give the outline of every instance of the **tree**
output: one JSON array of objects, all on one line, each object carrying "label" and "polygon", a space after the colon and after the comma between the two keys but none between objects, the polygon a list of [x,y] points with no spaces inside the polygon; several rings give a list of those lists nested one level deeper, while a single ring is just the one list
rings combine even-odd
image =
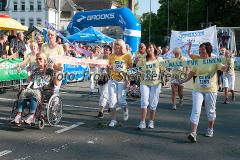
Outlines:
[{"label": "tree", "polygon": [[[220,27],[240,27],[240,0],[218,0],[216,4],[216,0],[189,0],[189,11],[188,20],[189,18],[188,29],[191,30],[198,30],[209,26],[210,21],[212,25],[216,25]],[[168,27],[168,1],[169,3],[169,31],[173,30],[186,31],[187,29],[187,6],[188,0],[159,0],[160,6],[158,10],[157,15],[152,14],[152,22],[151,31],[153,36],[152,41],[157,44],[166,44]],[[141,18],[143,41],[147,42],[146,34],[148,36],[149,13],[146,14],[143,14]],[[201,24],[205,24],[202,27]]]},{"label": "tree", "polygon": [[[130,7],[128,6],[129,0],[113,0],[121,7]],[[134,7],[134,13],[136,16],[136,12],[138,9],[139,4],[138,1],[135,0]]]}]

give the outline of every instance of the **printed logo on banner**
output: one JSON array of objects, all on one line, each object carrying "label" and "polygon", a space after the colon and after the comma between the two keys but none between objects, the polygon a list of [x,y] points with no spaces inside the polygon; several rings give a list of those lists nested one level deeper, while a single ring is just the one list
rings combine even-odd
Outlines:
[{"label": "printed logo on banner", "polygon": [[218,48],[217,33],[216,26],[213,26],[202,30],[190,31],[172,31],[171,34],[170,45],[170,49],[168,53],[171,53],[174,49],[178,47],[182,49],[182,55],[188,57],[187,50],[188,50],[188,46],[186,44],[190,42],[192,43],[192,53],[194,54],[198,54],[199,52],[199,45],[205,42],[209,42],[212,44],[213,48],[213,54],[218,55]]},{"label": "printed logo on banner", "polygon": [[75,21],[80,22],[87,17],[84,16],[82,14],[80,18]]},{"label": "printed logo on banner", "polygon": [[115,13],[110,13],[108,14],[103,14],[91,15],[87,16],[87,21],[96,20],[101,20],[108,19],[109,20],[110,19],[114,19],[115,17]]}]

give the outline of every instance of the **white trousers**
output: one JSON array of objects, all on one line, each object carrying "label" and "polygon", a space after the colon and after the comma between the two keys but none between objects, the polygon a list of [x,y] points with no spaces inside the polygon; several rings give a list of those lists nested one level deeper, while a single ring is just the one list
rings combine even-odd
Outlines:
[{"label": "white trousers", "polygon": [[161,89],[161,84],[160,84],[156,86],[154,86],[140,85],[141,99],[141,108],[147,108],[149,106],[151,110],[156,110],[159,100],[159,96]]},{"label": "white trousers", "polygon": [[227,73],[223,73],[223,86],[224,88],[228,88],[230,90],[234,90],[235,79],[235,75],[232,75]]},{"label": "white trousers", "polygon": [[198,125],[201,112],[202,104],[203,100],[205,100],[205,107],[208,120],[208,121],[212,121],[215,120],[216,116],[216,105],[217,93],[213,92],[203,93],[204,92],[193,91],[192,94],[192,110],[191,114],[190,121],[195,124]]},{"label": "white trousers", "polygon": [[115,108],[118,103],[119,107],[125,107],[127,106],[126,95],[126,87],[125,89],[124,84],[125,82],[113,80],[109,80],[108,82],[109,96],[109,108]]},{"label": "white trousers", "polygon": [[90,75],[90,92],[94,92],[95,86],[94,76],[94,72],[91,72]]},{"label": "white trousers", "polygon": [[99,102],[99,106],[106,107],[106,106],[108,103],[109,96],[108,89],[108,83],[103,84],[105,85],[99,85],[100,97]]}]

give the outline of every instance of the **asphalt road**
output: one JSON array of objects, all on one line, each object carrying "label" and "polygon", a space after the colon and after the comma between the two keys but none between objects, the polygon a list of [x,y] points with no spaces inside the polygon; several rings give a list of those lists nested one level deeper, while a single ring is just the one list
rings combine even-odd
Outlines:
[{"label": "asphalt road", "polygon": [[[139,99],[128,97],[129,111],[130,116],[127,122],[122,121],[123,115],[121,110],[118,111],[118,119],[119,123],[116,128],[108,128],[107,124],[110,120],[110,115],[106,113],[104,119],[99,120],[95,117],[98,112],[98,100],[99,96],[97,93],[92,96],[88,95],[88,82],[81,82],[68,85],[61,90],[61,95],[64,105],[63,118],[59,125],[55,127],[51,127],[47,126],[42,130],[37,129],[37,127],[27,127],[29,126],[16,127],[10,124],[8,119],[13,101],[16,96],[16,91],[9,90],[7,93],[0,95],[0,160],[49,160],[53,159],[64,160],[94,160],[98,159],[111,160],[147,160],[158,160],[200,160],[204,159],[221,160],[240,160],[240,154],[240,93],[236,92],[236,101],[226,105],[222,104],[223,100],[223,92],[218,93],[217,108],[217,117],[214,137],[208,138],[204,136],[207,125],[207,120],[204,108],[203,108],[198,131],[198,142],[195,144],[189,143],[186,137],[190,130],[189,118],[191,110],[191,86],[189,82],[184,90],[184,106],[179,108],[175,111],[170,110],[170,97],[171,91],[167,88],[163,88],[160,96],[160,100],[157,111],[154,129],[147,129],[140,131],[135,128],[139,124],[140,112]],[[236,82],[236,90],[240,92],[239,74],[238,72]]]}]

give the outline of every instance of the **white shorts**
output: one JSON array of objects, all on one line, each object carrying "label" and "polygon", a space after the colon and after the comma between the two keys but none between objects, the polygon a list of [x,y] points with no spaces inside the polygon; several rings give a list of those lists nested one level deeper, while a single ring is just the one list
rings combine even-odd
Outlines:
[{"label": "white shorts", "polygon": [[227,74],[229,73],[224,73],[223,76],[223,86],[224,88],[228,88],[230,90],[234,90],[235,79],[235,75]]},{"label": "white shorts", "polygon": [[99,102],[99,106],[106,107],[106,106],[108,103],[109,96],[108,91],[108,83],[103,84],[105,85],[99,85],[100,97]]},{"label": "white shorts", "polygon": [[192,110],[191,114],[190,121],[195,124],[198,125],[201,112],[201,109],[203,100],[205,100],[205,107],[208,119],[208,121],[212,121],[215,120],[216,116],[216,105],[217,93],[213,92],[209,92],[203,93],[204,92],[193,91],[192,94]]},{"label": "white shorts", "polygon": [[126,88],[124,86],[125,82],[113,80],[109,80],[108,83],[109,100],[109,108],[115,108],[118,103],[119,107],[125,107],[127,106],[126,95]]},{"label": "white shorts", "polygon": [[159,96],[161,89],[161,84],[160,84],[156,86],[154,86],[140,85],[141,99],[141,108],[147,108],[149,106],[151,110],[156,110],[159,100]]}]

